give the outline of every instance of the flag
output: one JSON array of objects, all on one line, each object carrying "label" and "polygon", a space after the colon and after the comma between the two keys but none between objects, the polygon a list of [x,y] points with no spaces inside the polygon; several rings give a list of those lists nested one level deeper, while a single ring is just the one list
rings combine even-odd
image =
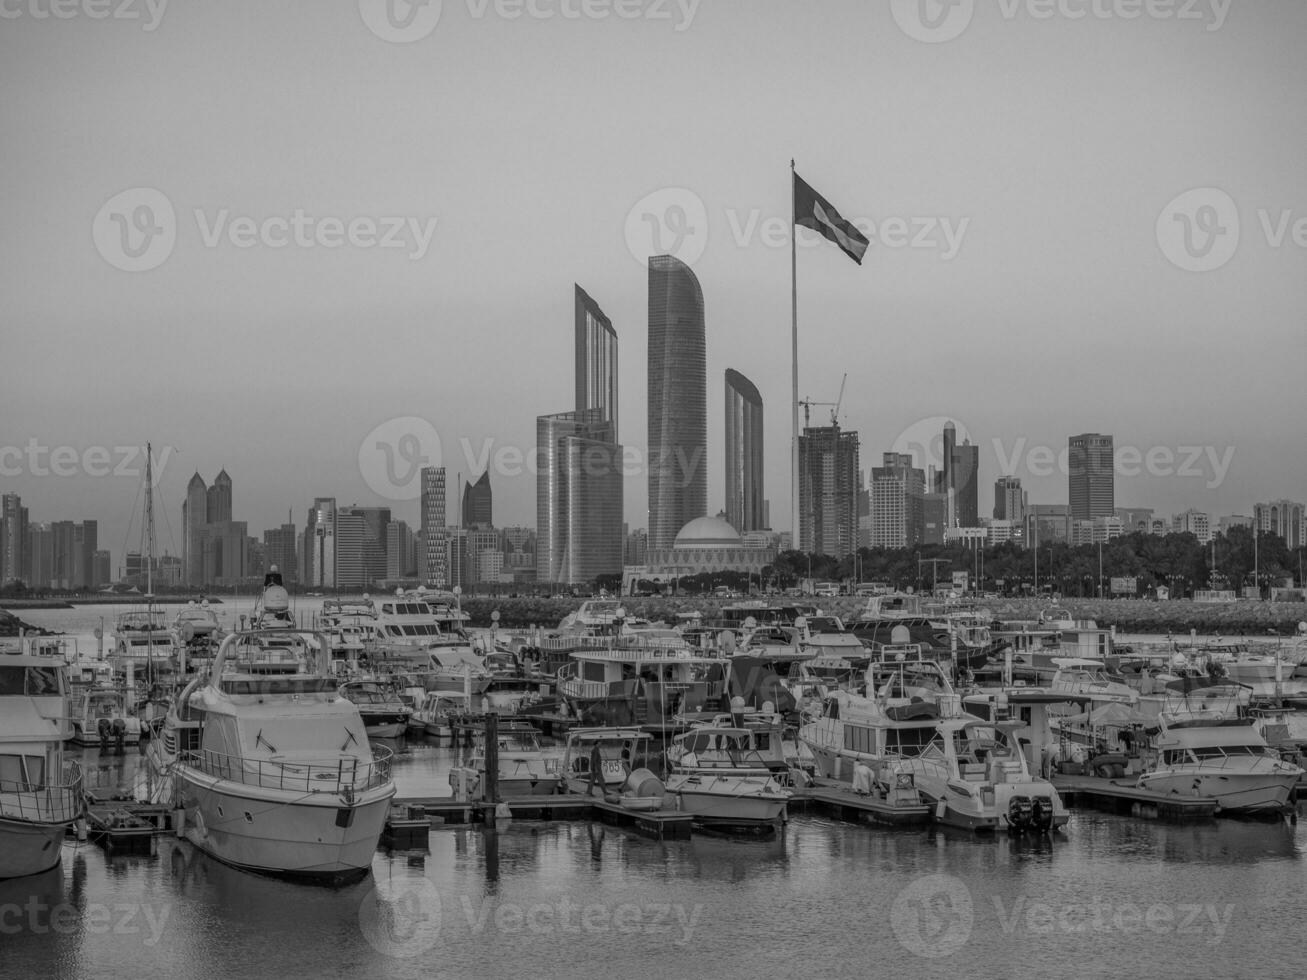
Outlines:
[{"label": "flag", "polygon": [[835,208],[794,172],[794,224],[814,230],[838,246],[860,266],[864,254],[869,245],[869,240],[852,224],[844,219]]}]

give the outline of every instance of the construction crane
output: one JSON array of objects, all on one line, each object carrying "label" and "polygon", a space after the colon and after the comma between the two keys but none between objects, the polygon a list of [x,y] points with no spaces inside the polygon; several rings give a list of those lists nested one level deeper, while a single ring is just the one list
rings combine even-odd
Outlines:
[{"label": "construction crane", "polygon": [[810,427],[810,407],[814,405],[832,407],[831,418],[831,425],[836,426],[840,404],[841,405],[847,379],[847,373],[844,373],[839,394],[835,403],[815,401],[810,398],[800,400],[798,404],[804,406],[804,428]]}]

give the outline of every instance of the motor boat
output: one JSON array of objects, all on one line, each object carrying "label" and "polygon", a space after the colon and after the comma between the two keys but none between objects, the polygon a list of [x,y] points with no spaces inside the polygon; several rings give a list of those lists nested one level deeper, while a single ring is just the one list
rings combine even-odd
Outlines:
[{"label": "motor boat", "polygon": [[665,784],[666,793],[676,798],[678,809],[692,814],[695,821],[704,825],[735,828],[773,827],[784,821],[792,792],[781,783],[788,778],[789,769],[780,750],[781,743],[779,717],[775,724],[738,727],[730,724],[731,716],[727,715],[676,736],[667,750],[667,758],[670,768]]},{"label": "motor boat", "polygon": [[[542,746],[539,733],[529,726],[500,727],[496,735],[497,784],[500,797],[553,794],[557,791],[562,751]],[[486,790],[487,752],[486,739],[483,735],[478,737],[463,763],[451,768],[449,779],[456,800],[484,800]]]},{"label": "motor boat", "polygon": [[1222,719],[1164,722],[1156,738],[1156,755],[1139,775],[1137,785],[1153,792],[1215,798],[1222,813],[1287,813],[1290,798],[1304,770],[1281,759],[1258,730],[1252,718],[1226,718]]},{"label": "motor boat", "polygon": [[59,864],[63,839],[69,827],[82,815],[84,806],[81,771],[75,762],[65,762],[63,744],[72,731],[65,709],[68,686],[64,661],[20,644],[0,648],[0,879],[20,878],[49,871]]},{"label": "motor boat", "polygon": [[[147,753],[159,803],[172,804],[179,833],[211,857],[247,871],[335,885],[356,881],[368,873],[395,791],[389,749],[371,746],[357,705],[340,695],[331,668],[327,637],[275,626],[234,632],[222,641],[209,676],[192,680],[173,702],[162,731]],[[261,606],[274,621],[288,609],[288,596],[278,582],[265,583]]]},{"label": "motor boat", "polygon": [[364,723],[367,734],[370,738],[397,738],[406,733],[410,713],[391,684],[385,681],[361,679],[340,684],[340,693],[357,706]]}]

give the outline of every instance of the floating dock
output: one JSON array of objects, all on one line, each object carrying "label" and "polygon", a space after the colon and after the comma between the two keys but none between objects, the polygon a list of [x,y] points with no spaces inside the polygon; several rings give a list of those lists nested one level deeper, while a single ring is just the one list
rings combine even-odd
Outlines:
[{"label": "floating dock", "polygon": [[928,823],[931,818],[931,808],[925,804],[894,804],[875,796],[855,793],[849,784],[827,779],[817,779],[812,786],[795,790],[790,802],[790,810],[804,810],[815,809],[827,812],[839,819],[857,822],[868,822],[891,826],[905,826]]},{"label": "floating dock", "polygon": [[1213,819],[1219,809],[1215,798],[1162,793],[1137,787],[1133,783],[1122,780],[1080,775],[1055,775],[1051,781],[1067,807],[1083,805],[1119,814],[1175,822],[1188,822]]},{"label": "floating dock", "polygon": [[625,827],[656,840],[688,839],[691,835],[691,814],[670,810],[643,811],[631,810],[598,797],[575,794],[537,795],[507,798],[496,805],[485,801],[458,801],[446,798],[405,799],[396,804],[412,811],[421,809],[428,819],[435,818],[447,825],[481,823],[492,828],[498,819],[504,819],[502,808],[506,808],[512,819],[553,821],[558,820],[594,819],[610,825]]}]

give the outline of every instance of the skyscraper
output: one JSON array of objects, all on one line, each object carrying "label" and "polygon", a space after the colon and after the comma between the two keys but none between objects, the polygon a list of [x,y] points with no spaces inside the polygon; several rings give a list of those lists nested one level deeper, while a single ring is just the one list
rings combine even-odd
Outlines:
[{"label": "skyscraper", "polygon": [[979,526],[978,491],[978,447],[971,444],[968,440],[964,440],[963,445],[954,445],[949,468],[949,477],[952,482],[952,489],[954,505],[954,526],[973,528]]},{"label": "skyscraper", "polygon": [[841,431],[837,423],[828,427],[806,428],[799,440],[800,514],[800,532],[798,550],[841,558],[854,552],[857,545],[857,504],[859,461],[859,433]]},{"label": "skyscraper", "polygon": [[182,550],[184,582],[189,585],[203,585],[203,530],[208,521],[208,496],[205,482],[197,470],[188,483],[182,510],[183,537]]},{"label": "skyscraper", "polygon": [[337,587],[342,589],[355,588],[371,588],[373,583],[386,577],[386,525],[390,523],[391,513],[389,508],[349,506],[339,508],[337,516]]},{"label": "skyscraper", "polygon": [[0,497],[0,583],[26,579],[29,574],[29,563],[26,557],[28,511],[22,506],[19,494],[10,492]]},{"label": "skyscraper", "polygon": [[461,526],[465,528],[493,528],[492,493],[488,470],[474,483],[465,483],[462,496],[462,515]]},{"label": "skyscraper", "polygon": [[581,413],[594,409],[599,410],[601,419],[611,423],[613,440],[617,440],[618,426],[618,339],[611,322],[595,302],[578,284],[574,284],[575,292],[575,411]]},{"label": "skyscraper", "polygon": [[871,530],[869,543],[871,547],[899,548],[914,547],[922,543],[925,529],[925,472],[914,466],[911,454],[883,453],[882,466],[871,469],[870,506],[870,518]]},{"label": "skyscraper", "polygon": [[537,449],[540,467],[537,479],[537,536],[536,557],[537,581],[578,585],[590,581],[598,575],[621,574],[623,555],[622,515],[623,505],[622,447],[610,440],[611,424],[604,420],[599,408],[583,413],[572,412],[537,417]]},{"label": "skyscraper", "polygon": [[1094,433],[1086,433],[1069,438],[1068,469],[1068,488],[1070,515],[1072,521],[1114,516],[1114,467],[1113,436]]},{"label": "skyscraper", "polygon": [[726,513],[728,522],[740,532],[762,529],[766,526],[763,509],[763,403],[756,386],[739,372],[729,369],[725,373],[725,445]]},{"label": "skyscraper", "polygon": [[336,588],[336,498],[316,498],[309,512],[305,534],[305,561],[301,573],[302,581],[312,588]]},{"label": "skyscraper", "polygon": [[422,552],[418,559],[420,579],[424,585],[443,588],[449,585],[446,556],[445,532],[446,524],[445,467],[425,467],[421,470],[420,509],[420,539]]},{"label": "skyscraper", "polygon": [[575,411],[537,417],[537,449],[540,465],[537,475],[537,542],[535,560],[537,581],[567,584],[587,583],[600,575],[621,574],[623,553],[622,515],[623,501],[622,447],[617,440],[617,336],[610,322],[592,298],[576,285],[575,339],[576,401]]},{"label": "skyscraper", "polygon": [[651,257],[648,268],[648,465],[649,549],[670,550],[680,529],[693,519],[706,515],[706,362],[704,300],[699,281],[687,265],[668,255]]},{"label": "skyscraper", "polygon": [[207,523],[214,523],[232,521],[232,504],[233,490],[231,478],[223,468],[207,491]]},{"label": "skyscraper", "polygon": [[276,565],[283,577],[283,581],[288,584],[298,582],[299,578],[298,562],[296,552],[296,529],[294,523],[286,523],[277,528],[264,530],[264,558],[267,566]]},{"label": "skyscraper", "polygon": [[1022,486],[1020,478],[1013,476],[1004,476],[995,481],[994,492],[993,518],[997,520],[1006,520],[1021,524],[1025,519],[1027,495]]}]

